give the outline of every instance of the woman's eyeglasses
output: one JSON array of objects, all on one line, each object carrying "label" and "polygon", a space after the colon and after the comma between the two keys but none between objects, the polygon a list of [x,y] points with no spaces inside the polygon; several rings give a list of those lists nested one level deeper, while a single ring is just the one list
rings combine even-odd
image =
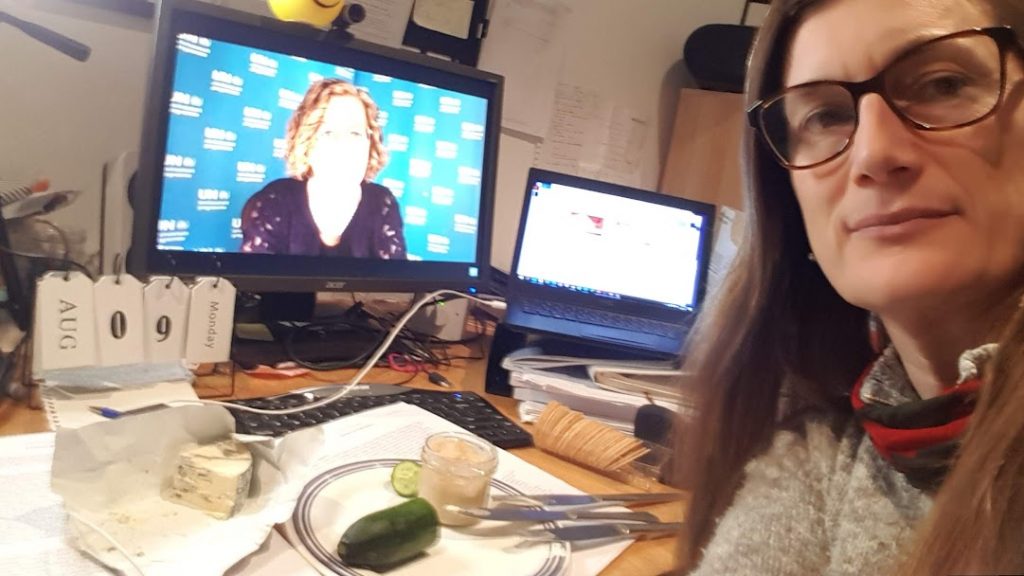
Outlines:
[{"label": "woman's eyeglasses", "polygon": [[905,51],[876,76],[863,82],[817,81],[787,88],[777,95],[757,102],[748,111],[749,124],[758,130],[783,166],[791,170],[815,167],[835,159],[848,149],[858,126],[858,102],[867,93],[878,93],[898,116],[917,129],[932,131],[948,130],[968,126],[986,119],[996,111],[1002,99],[1006,81],[1006,56],[1011,48],[1020,49],[1014,31],[1007,26],[962,31],[928,40]]}]

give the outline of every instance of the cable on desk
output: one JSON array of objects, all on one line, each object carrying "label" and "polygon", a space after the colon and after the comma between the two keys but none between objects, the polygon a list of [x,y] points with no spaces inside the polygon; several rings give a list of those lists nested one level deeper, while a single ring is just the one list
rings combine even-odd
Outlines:
[{"label": "cable on desk", "polygon": [[[348,319],[331,319],[313,322],[302,325],[289,332],[283,342],[284,349],[289,359],[297,365],[315,371],[328,371],[354,367],[359,365],[372,355],[375,349],[386,336],[386,332],[374,330],[367,326],[362,326]],[[354,333],[368,333],[379,336],[374,344],[354,357],[341,360],[314,362],[299,357],[295,351],[295,342],[296,338],[310,332],[324,332],[337,330],[339,328],[349,328]]]},{"label": "cable on desk", "polygon": [[11,255],[25,258],[50,262],[58,262],[69,268],[73,268],[78,270],[85,274],[89,279],[95,279],[89,269],[83,265],[69,258],[62,259],[58,257],[42,254],[32,253],[16,250],[0,245],[0,251]]},{"label": "cable on desk", "polygon": [[61,257],[63,261],[70,261],[70,244],[67,236],[64,230],[49,220],[37,217],[31,219],[35,223],[42,224],[55,232],[60,240],[62,247],[62,255]]},{"label": "cable on desk", "polygon": [[[359,309],[353,314],[347,313],[339,318],[325,319],[301,325],[288,332],[282,343],[289,360],[299,366],[316,371],[330,371],[347,368],[357,367],[367,360],[387,335],[394,324]],[[300,357],[295,348],[296,341],[309,334],[325,336],[332,335],[336,336],[339,331],[342,335],[349,333],[354,336],[369,335],[373,340],[367,348],[350,357],[331,361],[311,361]],[[412,362],[437,365],[442,359],[430,349],[429,335],[421,335],[405,327],[387,351],[389,355],[398,355]],[[392,362],[378,363],[379,366],[394,367]],[[355,318],[348,317],[359,315]]]},{"label": "cable on desk", "polygon": [[[420,374],[412,374],[397,382],[380,382],[375,380],[374,384],[383,384],[395,386],[403,386],[411,382],[417,378]],[[337,379],[327,379],[318,377],[316,373],[305,376],[305,377],[320,383],[332,385],[337,385],[338,383]]]},{"label": "cable on desk", "polygon": [[168,402],[172,405],[186,405],[193,404],[214,405],[241,411],[263,414],[292,414],[327,405],[344,397],[356,386],[377,363],[389,348],[405,325],[422,306],[437,296],[443,294],[452,294],[469,299],[494,308],[504,309],[505,305],[504,300],[494,299],[488,299],[469,295],[450,290],[439,290],[428,294],[418,301],[398,320],[393,328],[389,331],[388,335],[355,376],[335,393],[321,399],[299,407],[276,410],[259,409],[226,402],[206,400],[185,400]]},{"label": "cable on desk", "polygon": [[[373,346],[378,345],[395,325],[397,319],[388,315],[373,314],[358,301],[350,310],[335,319],[325,319],[302,326],[289,333],[284,343],[289,357],[295,364],[313,370],[335,370],[351,367],[364,361],[373,351],[373,347],[354,357],[333,361],[307,361],[296,354],[293,342],[308,332],[350,330],[353,334],[368,333],[379,337]],[[408,368],[414,364],[421,365],[423,370],[451,366],[452,357],[447,347],[454,344],[471,344],[475,342],[482,342],[484,334],[480,333],[456,340],[447,340],[403,326],[387,353],[388,363],[377,363],[400,372],[408,372]],[[476,359],[476,356],[466,356],[459,359]]]},{"label": "cable on desk", "polygon": [[140,576],[145,576],[145,572],[142,569],[134,560],[131,554],[114,538],[102,528],[67,508],[67,514],[78,522],[92,530],[102,537],[120,553]]},{"label": "cable on desk", "polygon": [[30,332],[23,332],[17,343],[6,356],[6,361],[0,373],[0,396],[5,395],[21,400],[28,400],[31,406],[31,395],[25,384],[30,377],[28,373],[30,361],[28,362],[27,353],[30,341]]},{"label": "cable on desk", "polygon": [[[418,359],[422,363],[427,364],[436,368],[452,366],[452,360],[475,360],[484,359],[486,352],[484,338],[486,334],[486,320],[482,320],[479,316],[474,315],[478,323],[483,324],[483,329],[467,337],[453,340],[444,339],[431,334],[421,332],[405,327],[400,334],[400,341],[408,345],[415,345],[419,348],[420,352],[413,354],[406,350],[405,354]],[[449,349],[450,345],[470,345],[474,343],[480,343],[480,356],[451,356]],[[388,328],[392,328],[394,319],[376,317],[377,321]],[[401,352],[403,351],[392,348],[392,352]],[[434,303],[441,299],[435,299]],[[389,321],[392,325],[386,325]]]}]

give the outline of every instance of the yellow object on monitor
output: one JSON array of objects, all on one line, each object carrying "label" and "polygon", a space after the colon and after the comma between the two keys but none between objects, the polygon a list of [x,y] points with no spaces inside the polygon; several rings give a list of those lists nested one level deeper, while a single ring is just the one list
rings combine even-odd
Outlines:
[{"label": "yellow object on monitor", "polygon": [[268,4],[274,16],[280,20],[304,22],[323,29],[328,29],[341,12],[344,5],[344,0],[268,0]]}]

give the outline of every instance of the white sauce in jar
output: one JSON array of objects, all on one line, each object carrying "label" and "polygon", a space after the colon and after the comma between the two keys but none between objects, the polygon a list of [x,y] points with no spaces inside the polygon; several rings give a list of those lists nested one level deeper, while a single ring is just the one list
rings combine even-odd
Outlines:
[{"label": "white sauce in jar", "polygon": [[491,444],[473,435],[462,433],[443,433],[428,437],[422,452],[422,466],[419,483],[419,495],[431,503],[437,511],[441,523],[450,526],[463,526],[473,524],[476,519],[450,511],[446,507],[450,505],[466,508],[487,506],[489,500],[490,482],[497,464],[497,451]]}]

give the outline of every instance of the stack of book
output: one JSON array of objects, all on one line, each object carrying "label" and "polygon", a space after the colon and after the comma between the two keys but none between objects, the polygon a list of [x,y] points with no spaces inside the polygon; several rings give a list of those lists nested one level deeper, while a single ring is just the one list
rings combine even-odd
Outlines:
[{"label": "stack of book", "polygon": [[535,421],[548,402],[556,401],[591,418],[628,433],[633,434],[635,416],[640,407],[652,403],[684,413],[693,409],[693,402],[686,396],[683,384],[687,377],[674,363],[667,361],[630,361],[545,355],[539,348],[524,348],[507,355],[501,366],[508,370],[514,398],[519,400],[519,416],[525,422]]}]

